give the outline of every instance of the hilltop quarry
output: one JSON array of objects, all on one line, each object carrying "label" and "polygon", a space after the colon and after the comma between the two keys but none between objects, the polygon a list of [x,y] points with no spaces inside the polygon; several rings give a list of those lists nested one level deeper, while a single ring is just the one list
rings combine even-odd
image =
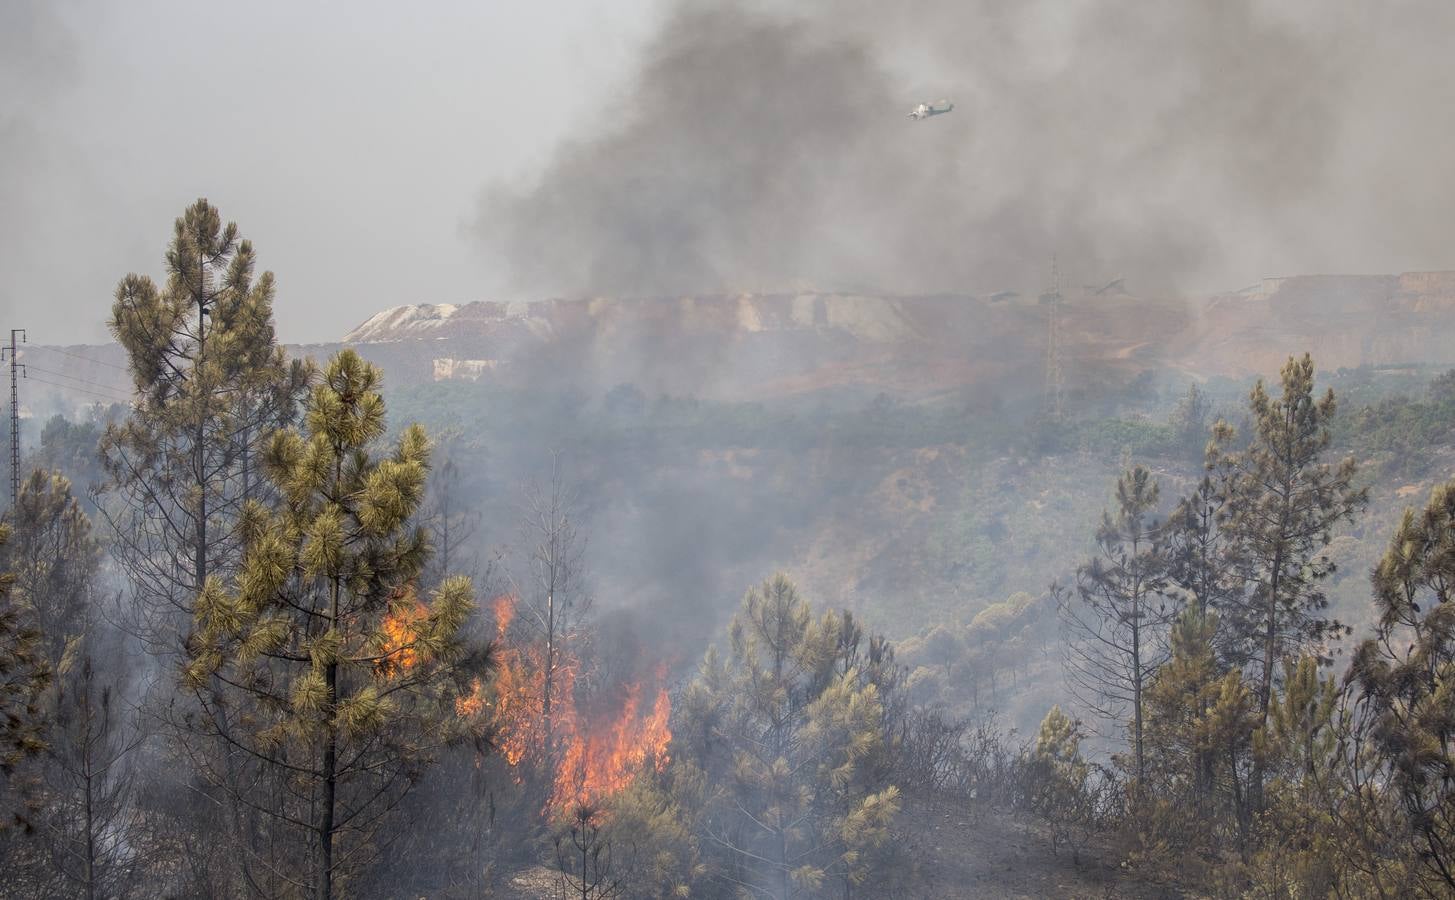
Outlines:
[{"label": "hilltop quarry", "polygon": [[[400,306],[375,314],[342,338],[387,365],[392,378],[405,381],[498,379],[510,383],[583,379],[590,384],[636,383],[645,390],[736,400],[846,386],[915,396],[1040,376],[1049,308],[1042,298],[1014,294],[905,296],[805,292],[624,299],[602,298]],[[1315,275],[1267,278],[1247,289],[1188,300],[1140,297],[1117,284],[1062,291],[1059,328],[1066,364],[1085,379],[1113,379],[1147,369],[1177,371],[1195,379],[1274,373],[1292,348],[1311,351],[1326,369],[1455,363],[1455,271],[1382,276]]]}]

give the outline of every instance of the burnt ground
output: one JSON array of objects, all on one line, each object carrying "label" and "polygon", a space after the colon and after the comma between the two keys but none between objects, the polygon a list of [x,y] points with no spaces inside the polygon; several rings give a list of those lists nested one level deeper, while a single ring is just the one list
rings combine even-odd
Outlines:
[{"label": "burnt ground", "polygon": [[[1120,853],[1103,841],[1082,850],[1079,866],[1067,848],[1053,854],[1050,838],[1039,826],[1023,817],[943,799],[906,799],[895,842],[907,869],[904,878],[885,892],[859,893],[877,900],[1011,900],[1128,898],[1132,900],[1192,900],[1193,896],[1173,886],[1145,880],[1119,867]],[[544,900],[561,896],[556,871],[542,866],[518,872],[509,878],[503,895]]]},{"label": "burnt ground", "polygon": [[1051,840],[1043,829],[1023,817],[948,800],[908,799],[901,817],[905,855],[916,861],[915,872],[889,896],[900,898],[1016,898],[1076,898],[1134,898],[1138,900],[1171,900],[1190,897],[1176,887],[1143,880],[1119,867],[1121,854],[1103,841],[1081,850],[1079,866],[1068,849],[1053,854]]}]

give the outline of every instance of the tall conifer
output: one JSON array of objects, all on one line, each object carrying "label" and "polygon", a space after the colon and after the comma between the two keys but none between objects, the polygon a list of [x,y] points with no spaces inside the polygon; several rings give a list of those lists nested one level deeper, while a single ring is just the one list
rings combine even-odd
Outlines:
[{"label": "tall conifer", "polygon": [[210,575],[198,599],[185,679],[196,689],[215,679],[226,687],[213,702],[237,702],[252,713],[234,731],[217,735],[240,749],[256,770],[258,790],[238,800],[254,805],[287,850],[268,860],[281,883],[306,884],[320,900],[331,898],[379,847],[389,815],[434,750],[465,734],[470,720],[457,714],[456,704],[486,661],[465,639],[464,626],[475,604],[469,578],[446,578],[427,601],[419,596],[415,585],[429,552],[428,535],[412,522],[425,491],[429,451],[425,433],[416,425],[405,430],[389,456],[374,456],[370,449],[385,431],[378,370],[347,349],[335,357],[307,402],[303,429],[277,432],[263,454],[265,472],[278,499],[269,509],[253,501],[244,512],[244,559],[229,587],[219,575]]}]

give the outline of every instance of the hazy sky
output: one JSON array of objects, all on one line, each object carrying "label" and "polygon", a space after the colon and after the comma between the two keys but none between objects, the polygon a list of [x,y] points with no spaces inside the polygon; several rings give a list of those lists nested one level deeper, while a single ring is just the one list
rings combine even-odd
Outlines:
[{"label": "hazy sky", "polygon": [[[1445,0],[903,0],[659,0],[391,3],[0,0],[0,328],[21,325],[46,344],[101,340],[114,283],[129,270],[157,276],[173,218],[197,196],[207,196],[255,242],[261,264],[277,274],[280,335],[287,341],[330,341],[381,308],[404,303],[595,293],[613,295],[793,287],[910,291],[1036,289],[1054,252],[1077,282],[1125,276],[1132,291],[1235,289],[1266,274],[1455,268],[1455,170],[1448,149],[1455,126],[1455,4]],[[903,117],[915,100],[955,99],[955,113],[917,124]]]},{"label": "hazy sky", "polygon": [[477,299],[493,280],[486,261],[462,232],[486,180],[529,178],[562,135],[608,100],[651,22],[654,0],[553,0],[549,3],[260,2],[0,0],[0,325],[28,327],[32,341],[59,343],[101,340],[114,284],[129,270],[162,277],[162,254],[174,218],[198,196],[206,196],[255,243],[261,265],[277,274],[279,334],[289,341],[332,340],[385,305]]}]

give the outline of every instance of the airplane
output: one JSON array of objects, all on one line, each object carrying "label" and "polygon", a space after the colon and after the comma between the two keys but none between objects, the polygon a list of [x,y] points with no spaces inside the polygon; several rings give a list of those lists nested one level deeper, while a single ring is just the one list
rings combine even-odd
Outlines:
[{"label": "airplane", "polygon": [[947,113],[954,109],[954,104],[946,100],[942,100],[933,104],[919,103],[907,116],[917,120]]}]

